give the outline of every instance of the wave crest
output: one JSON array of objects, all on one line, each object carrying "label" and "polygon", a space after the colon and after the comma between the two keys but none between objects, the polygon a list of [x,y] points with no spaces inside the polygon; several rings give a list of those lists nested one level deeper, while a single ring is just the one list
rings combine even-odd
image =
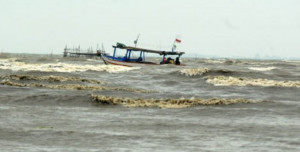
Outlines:
[{"label": "wave crest", "polygon": [[[123,91],[127,92],[146,93],[155,93],[157,92],[152,90],[148,90],[129,88],[115,87],[99,85],[100,84],[104,84],[101,82],[96,80],[80,78],[76,77],[53,76],[43,76],[23,75],[9,75],[5,76],[0,76],[1,79],[3,79],[0,83],[2,85],[12,86],[19,87],[36,87],[52,89],[73,90],[91,90],[104,91],[102,90],[111,91]],[[61,84],[62,81],[71,81],[79,83],[77,82],[90,83],[88,84]],[[35,81],[34,83],[29,83],[28,81],[24,81],[24,80]],[[43,81],[47,81],[51,83],[46,83]]]},{"label": "wave crest", "polygon": [[206,68],[199,68],[201,69],[196,68],[193,68],[189,69],[184,69],[180,70],[180,73],[186,76],[192,76],[203,75],[203,74],[208,72],[209,70]]},{"label": "wave crest", "polygon": [[72,90],[88,90],[107,91],[123,91],[128,92],[147,93],[156,93],[155,91],[138,89],[128,88],[123,88],[104,86],[96,86],[90,85],[72,84],[56,85],[52,85],[40,83],[21,83],[13,82],[9,80],[2,80],[0,83],[2,85],[12,86],[19,87],[35,87],[53,89]]},{"label": "wave crest", "polygon": [[300,81],[281,81],[264,79],[258,78],[260,79],[246,78],[238,77],[240,78],[228,76],[230,77],[222,76],[207,76],[206,79],[207,79],[206,82],[209,83],[210,83],[216,86],[254,86],[273,87],[300,87]]},{"label": "wave crest", "polygon": [[86,79],[77,77],[61,76],[56,76],[52,75],[48,76],[43,76],[25,75],[6,75],[4,76],[0,76],[0,78],[4,79],[19,80],[26,80],[43,81],[58,82],[69,81],[82,82],[86,82],[95,84],[99,84],[103,83],[103,82],[96,80],[90,79]]},{"label": "wave crest", "polygon": [[0,69],[18,71],[33,71],[52,72],[76,72],[95,71],[104,71],[110,73],[115,73],[124,72],[132,70],[139,69],[139,67],[129,67],[113,65],[89,65],[71,64],[58,62],[58,63],[37,64],[26,63],[22,62],[18,62],[15,58],[10,58],[12,59],[0,59]]},{"label": "wave crest", "polygon": [[122,98],[109,96],[97,95],[93,95],[92,93],[91,98],[92,102],[101,104],[116,105],[122,105],[126,107],[149,107],[170,108],[183,108],[200,105],[228,105],[238,103],[254,103],[263,102],[263,100],[242,99],[241,98],[233,99],[219,99],[213,98],[209,99],[193,98],[186,99],[184,98],[174,99],[145,99],[137,98],[139,99],[127,98]]},{"label": "wave crest", "polygon": [[191,68],[189,69],[183,69],[179,71],[180,73],[181,74],[187,76],[200,76],[206,74],[204,75],[211,74],[216,75],[223,74],[221,75],[226,74],[232,74],[236,72],[234,71],[233,71],[222,69],[215,69],[199,68]]},{"label": "wave crest", "polygon": [[270,67],[250,67],[247,69],[258,71],[270,71],[274,69],[277,69],[277,67],[272,67],[274,66]]}]

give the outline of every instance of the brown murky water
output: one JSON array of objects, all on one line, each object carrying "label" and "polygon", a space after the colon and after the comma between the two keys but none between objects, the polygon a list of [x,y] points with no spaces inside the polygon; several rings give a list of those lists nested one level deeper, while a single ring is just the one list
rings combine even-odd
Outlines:
[{"label": "brown murky water", "polygon": [[5,55],[1,54],[0,59],[0,141],[1,151],[122,151],[300,151],[300,117],[300,61],[267,61],[214,59],[182,59],[188,65],[184,67],[176,67],[171,65],[129,68],[125,67],[104,65],[100,60],[94,59],[50,57],[38,55]]}]

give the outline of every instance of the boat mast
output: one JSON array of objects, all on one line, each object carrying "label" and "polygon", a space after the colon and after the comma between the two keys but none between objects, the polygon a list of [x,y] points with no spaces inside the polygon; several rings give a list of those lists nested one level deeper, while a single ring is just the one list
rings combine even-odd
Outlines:
[{"label": "boat mast", "polygon": [[137,38],[134,42],[136,48],[137,44],[140,34],[138,34]]}]

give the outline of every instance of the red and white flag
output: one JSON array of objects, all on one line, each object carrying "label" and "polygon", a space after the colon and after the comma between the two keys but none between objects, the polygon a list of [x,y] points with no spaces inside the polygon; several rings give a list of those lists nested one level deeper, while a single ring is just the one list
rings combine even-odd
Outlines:
[{"label": "red and white flag", "polygon": [[175,42],[180,43],[181,43],[181,40],[176,38],[175,41]]}]

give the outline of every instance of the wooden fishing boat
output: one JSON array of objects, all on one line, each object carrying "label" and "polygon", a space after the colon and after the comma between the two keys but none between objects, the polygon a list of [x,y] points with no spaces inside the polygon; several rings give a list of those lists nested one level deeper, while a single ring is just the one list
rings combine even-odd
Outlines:
[{"label": "wooden fishing boat", "polygon": [[[114,48],[113,55],[111,56],[105,53],[101,54],[101,57],[105,64],[119,65],[131,67],[133,66],[146,65],[161,65],[170,64],[178,66],[183,66],[185,65],[180,62],[180,57],[186,52],[170,51],[163,51],[153,50],[135,47],[129,46],[127,46],[121,43],[117,43],[117,45],[112,47]],[[148,53],[157,54],[162,57],[161,58],[162,60],[158,63],[151,61],[147,61],[144,53]],[[123,56],[118,56],[117,54],[121,53],[118,51],[122,51],[126,54]],[[138,54],[137,56],[132,54]]]}]

